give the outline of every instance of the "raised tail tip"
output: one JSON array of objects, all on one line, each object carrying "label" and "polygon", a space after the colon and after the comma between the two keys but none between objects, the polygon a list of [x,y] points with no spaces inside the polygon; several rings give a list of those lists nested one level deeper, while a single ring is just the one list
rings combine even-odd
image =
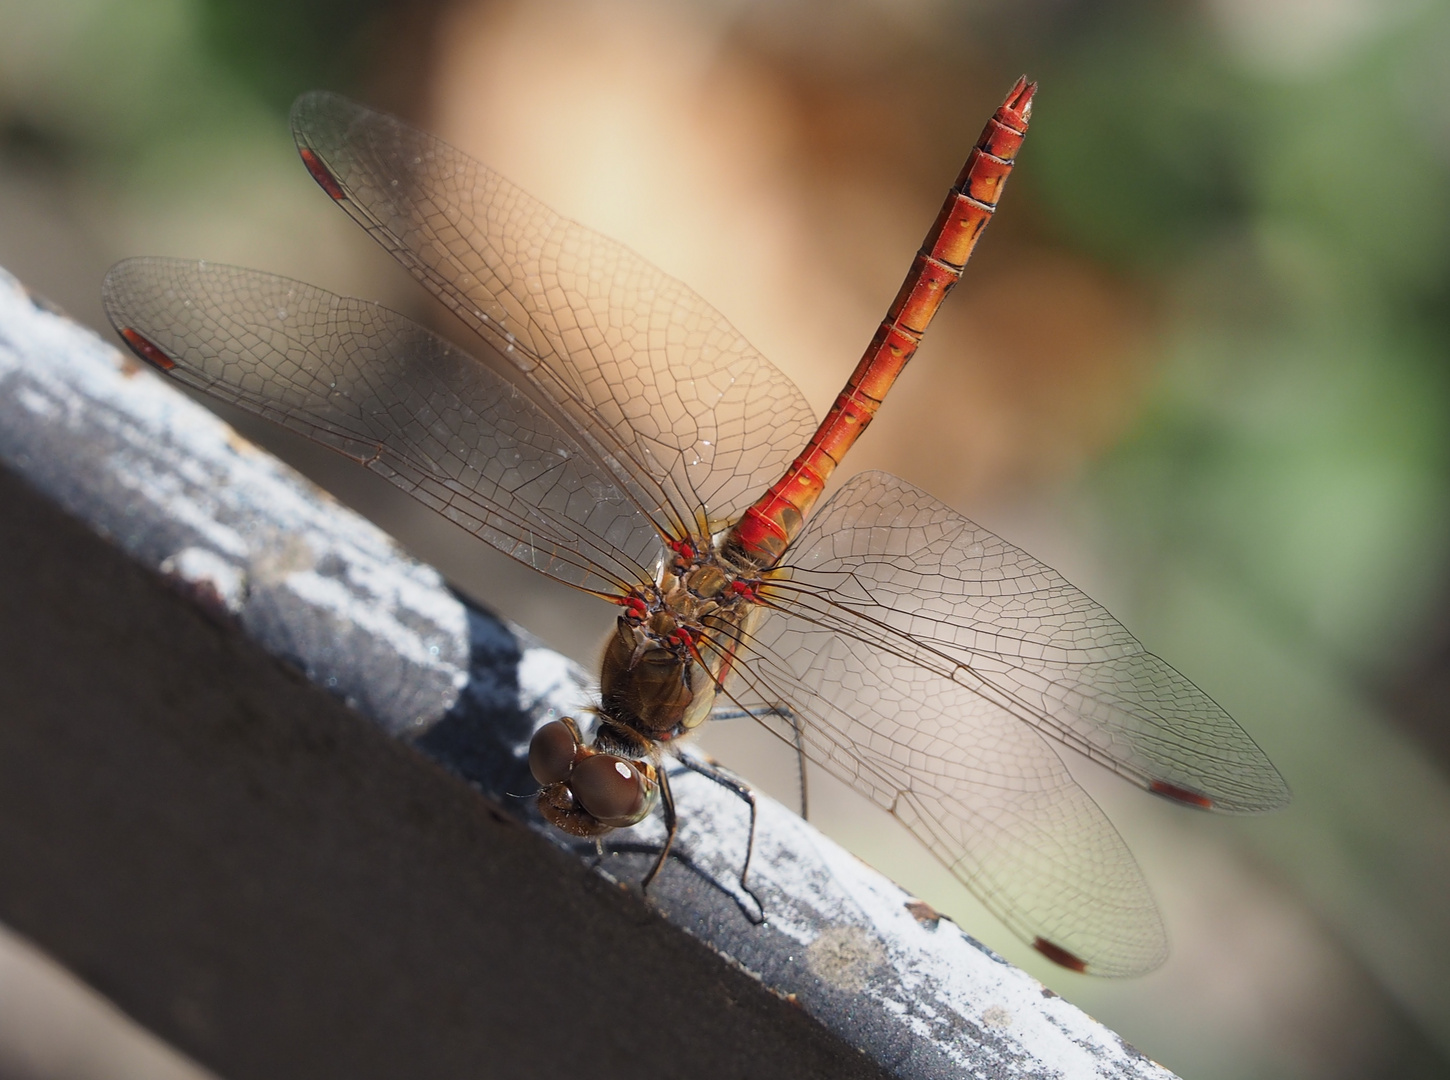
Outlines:
[{"label": "raised tail tip", "polygon": [[1004,101],[999,111],[1011,114],[1016,118],[1025,123],[1031,116],[1033,100],[1039,84],[1030,80],[1024,74],[1016,82]]}]

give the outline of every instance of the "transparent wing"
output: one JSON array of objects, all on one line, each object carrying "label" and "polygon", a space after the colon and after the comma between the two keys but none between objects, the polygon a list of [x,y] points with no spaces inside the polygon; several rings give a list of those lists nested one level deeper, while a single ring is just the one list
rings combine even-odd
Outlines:
[{"label": "transparent wing", "polygon": [[102,291],[109,318],[136,352],[179,381],[309,437],[362,463],[423,503],[508,554],[566,584],[616,596],[645,580],[662,541],[655,523],[593,453],[520,390],[487,366],[404,317],[373,303],[338,296],[296,281],[232,266],[144,257],[118,263],[108,274]]},{"label": "transparent wing", "polygon": [[[816,648],[822,630],[907,662],[896,673],[907,702],[938,691],[943,678],[1155,793],[1201,808],[1243,813],[1277,808],[1290,800],[1287,785],[1263,752],[1221,707],[1164,661],[1149,653],[1109,613],[1050,568],[899,478],[881,472],[855,476],[812,518],[785,556],[788,576],[765,589],[766,601],[791,617],[766,621],[755,648],[794,665],[796,654]],[[916,752],[917,723],[908,717],[892,723],[889,741],[905,756]],[[960,733],[968,750],[973,737],[969,724]]]},{"label": "transparent wing", "polygon": [[763,722],[793,746],[797,741],[808,757],[894,814],[1012,931],[1060,963],[1101,975],[1137,975],[1156,968],[1166,956],[1166,940],[1157,908],[1134,860],[1119,834],[1042,737],[1005,711],[965,687],[929,673],[911,661],[782,613],[769,614],[739,676],[744,696],[764,706],[786,706],[785,713],[754,709]]},{"label": "transparent wing", "polygon": [[673,517],[677,535],[699,530],[701,516],[715,522],[733,521],[781,473],[815,428],[815,419],[799,391],[702,298],[621,245],[563,218],[501,177],[434,137],[329,93],[310,93],[297,100],[292,115],[294,134],[308,168],[333,198],[463,321],[495,345],[596,443],[601,459],[653,494],[658,507]]}]

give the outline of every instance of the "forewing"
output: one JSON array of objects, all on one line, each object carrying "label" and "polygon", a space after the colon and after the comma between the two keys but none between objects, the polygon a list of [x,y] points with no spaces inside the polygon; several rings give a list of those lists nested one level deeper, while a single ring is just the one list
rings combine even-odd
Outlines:
[{"label": "forewing", "polygon": [[1148,652],[1108,612],[1044,564],[978,526],[928,494],[887,473],[867,473],[854,477],[812,518],[785,556],[789,577],[768,587],[769,601],[804,621],[910,662],[902,676],[934,685],[928,672],[949,679],[1055,739],[1157,793],[1191,805],[1232,812],[1268,810],[1288,803],[1288,787],[1263,752],[1220,706],[1165,662]]},{"label": "forewing", "polygon": [[599,444],[602,459],[655,495],[681,525],[694,526],[704,510],[713,522],[732,521],[773,481],[806,443],[815,421],[799,390],[698,295],[623,246],[560,216],[506,180],[435,137],[330,93],[310,93],[297,100],[292,115],[294,134],[310,170],[331,196],[461,319],[492,342]]},{"label": "forewing", "polygon": [[104,302],[111,321],[140,355],[184,383],[314,439],[375,471],[429,507],[525,564],[576,587],[616,595],[649,578],[647,569],[660,547],[660,532],[634,499],[580,442],[507,380],[443,339],[388,309],[273,275],[228,266],[168,259],[130,259],[114,266],[104,282]]},{"label": "forewing", "polygon": [[981,696],[908,660],[780,612],[768,613],[739,672],[739,697],[752,703],[759,719],[815,762],[892,812],[1011,930],[1058,961],[1101,975],[1137,975],[1159,966],[1167,952],[1157,908],[1130,852],[1102,811],[1074,781],[1050,745],[1034,731]]}]

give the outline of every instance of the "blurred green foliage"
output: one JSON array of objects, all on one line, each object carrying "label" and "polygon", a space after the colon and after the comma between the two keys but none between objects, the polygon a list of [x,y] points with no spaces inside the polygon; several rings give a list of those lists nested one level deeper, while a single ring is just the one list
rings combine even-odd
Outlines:
[{"label": "blurred green foliage", "polygon": [[1237,56],[1200,10],[1106,19],[1054,64],[1054,83],[1069,86],[1033,124],[1033,184],[1059,237],[1143,280],[1162,302],[1162,371],[1135,431],[1100,467],[1096,487],[1111,505],[1117,545],[1137,546],[1142,567],[1184,557],[1210,561],[1225,584],[1240,589],[1266,617],[1369,676],[1391,669],[1442,599],[1450,513],[1450,146],[1450,99],[1445,76],[1450,24],[1444,5],[1426,6],[1413,19],[1358,38],[1312,70],[1276,71]]},{"label": "blurred green foliage", "polygon": [[65,0],[61,2],[15,4],[0,16],[0,118],[12,133],[41,133],[50,151],[62,154],[78,169],[101,169],[148,154],[156,144],[209,128],[223,134],[238,114],[255,114],[259,105],[283,116],[298,93],[323,85],[345,90],[356,85],[375,59],[387,12],[398,7],[387,0],[317,0],[289,3],[278,0]]},{"label": "blurred green foliage", "polygon": [[208,51],[230,68],[266,103],[284,114],[298,94],[317,87],[344,89],[356,85],[369,67],[376,64],[385,15],[399,5],[384,0],[204,0],[200,5],[202,39]]}]

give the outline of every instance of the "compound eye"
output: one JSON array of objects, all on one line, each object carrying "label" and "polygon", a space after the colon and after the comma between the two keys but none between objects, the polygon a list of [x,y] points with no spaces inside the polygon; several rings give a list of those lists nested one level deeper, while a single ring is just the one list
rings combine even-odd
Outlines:
[{"label": "compound eye", "polygon": [[627,759],[607,754],[595,754],[580,762],[574,769],[570,781],[570,788],[584,809],[602,824],[619,827],[635,824],[645,817],[652,805],[648,783],[635,765]]},{"label": "compound eye", "polygon": [[555,720],[545,724],[536,731],[531,740],[529,750],[529,768],[537,783],[546,786],[563,782],[570,777],[578,746],[572,731],[561,721]]}]

